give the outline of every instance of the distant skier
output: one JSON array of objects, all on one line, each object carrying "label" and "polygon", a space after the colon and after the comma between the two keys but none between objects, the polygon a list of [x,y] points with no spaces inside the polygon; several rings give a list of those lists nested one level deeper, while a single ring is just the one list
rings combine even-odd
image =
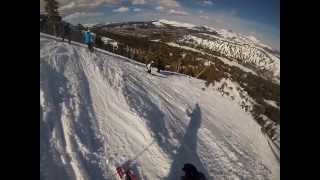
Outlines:
[{"label": "distant skier", "polygon": [[181,177],[181,180],[206,180],[206,179],[203,173],[199,172],[194,165],[190,164],[191,163],[186,163],[182,169],[186,175]]},{"label": "distant skier", "polygon": [[151,70],[152,66],[154,63],[154,61],[149,62],[146,66],[147,68],[147,72],[151,74]]},{"label": "distant skier", "polygon": [[63,30],[64,30],[62,37],[62,40],[63,42],[66,37],[68,40],[69,45],[71,42],[71,36],[72,32],[71,34],[71,28],[69,23],[65,23],[64,26]]},{"label": "distant skier", "polygon": [[93,52],[94,48],[93,49],[94,41],[94,37],[92,33],[92,31],[91,33],[88,27],[84,33],[84,37],[83,35],[84,39],[84,43],[88,45],[88,49],[92,52]]}]

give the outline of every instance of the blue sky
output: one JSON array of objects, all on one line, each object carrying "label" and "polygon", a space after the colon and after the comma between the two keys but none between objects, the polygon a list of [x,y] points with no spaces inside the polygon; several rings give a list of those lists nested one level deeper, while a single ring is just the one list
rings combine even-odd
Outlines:
[{"label": "blue sky", "polygon": [[280,50],[280,0],[83,0],[81,1],[61,0],[61,7],[70,13],[64,18],[73,23],[106,23],[111,22],[134,21],[164,19],[186,22],[198,25],[206,25],[221,29],[221,28],[228,29],[242,34],[254,36],[261,41],[271,46],[276,49]]}]

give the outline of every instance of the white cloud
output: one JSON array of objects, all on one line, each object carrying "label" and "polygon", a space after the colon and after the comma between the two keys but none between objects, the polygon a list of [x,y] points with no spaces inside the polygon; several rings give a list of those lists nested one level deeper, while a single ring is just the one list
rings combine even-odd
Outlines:
[{"label": "white cloud", "polygon": [[168,12],[171,14],[178,15],[188,15],[188,13],[184,11],[174,10],[176,9],[172,9]]},{"label": "white cloud", "polygon": [[165,10],[164,9],[164,7],[162,6],[157,6],[155,9],[159,11]]},{"label": "white cloud", "polygon": [[[68,9],[68,8],[72,9],[83,8],[93,8],[102,5],[111,5],[109,4],[115,5],[119,5],[123,4],[124,1],[122,0],[58,0],[58,1],[63,9]],[[174,8],[181,7],[178,1],[176,0],[126,0],[129,2],[133,5],[138,5],[151,4],[161,6],[167,8]],[[44,0],[40,0],[40,4],[43,9],[44,4]]]},{"label": "white cloud", "polygon": [[[104,4],[120,4],[121,1],[119,0],[58,0],[60,6],[59,10],[75,9],[79,8],[83,8],[94,7]],[[44,0],[40,0],[40,8],[43,8],[44,4]]]},{"label": "white cloud", "polygon": [[207,20],[209,19],[209,16],[200,16],[200,18],[203,18]]},{"label": "white cloud", "polygon": [[59,10],[64,11],[62,10],[70,9],[74,8],[76,4],[74,3],[76,2],[72,2],[59,8]]},{"label": "white cloud", "polygon": [[98,6],[104,4],[118,4],[121,2],[118,0],[81,0],[77,2],[77,5],[80,7],[85,7],[89,6],[93,7]]},{"label": "white cloud", "polygon": [[76,12],[74,13],[64,17],[63,20],[67,20],[67,21],[78,18],[83,17],[91,17],[102,16],[105,14],[101,13],[92,13],[80,12]]},{"label": "white cloud", "polygon": [[209,5],[209,6],[213,5],[213,2],[209,0],[205,0],[204,2],[203,0],[203,5]]},{"label": "white cloud", "polygon": [[168,7],[180,7],[180,4],[175,0],[159,0],[158,2],[161,6]]},{"label": "white cloud", "polygon": [[134,5],[142,4],[146,4],[146,1],[144,0],[133,0],[132,3]]},{"label": "white cloud", "polygon": [[123,7],[118,8],[113,10],[113,12],[119,12],[120,13],[129,11],[129,8],[127,7],[121,6]]},{"label": "white cloud", "polygon": [[204,11],[203,10],[199,10],[199,12],[201,15]]},{"label": "white cloud", "polygon": [[140,12],[142,10],[139,8],[134,8],[133,11],[136,12]]}]

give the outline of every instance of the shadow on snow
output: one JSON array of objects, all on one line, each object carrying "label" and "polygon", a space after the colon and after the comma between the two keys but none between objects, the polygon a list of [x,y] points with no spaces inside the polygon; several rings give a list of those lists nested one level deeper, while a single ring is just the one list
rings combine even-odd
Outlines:
[{"label": "shadow on snow", "polygon": [[206,169],[204,168],[200,159],[197,153],[197,136],[201,123],[201,110],[199,104],[197,103],[194,108],[192,112],[187,115],[190,117],[190,121],[184,136],[180,142],[180,146],[177,152],[173,157],[173,161],[171,165],[170,171],[168,177],[165,179],[169,180],[173,180],[180,179],[180,178],[183,174],[182,168],[185,163],[190,163],[196,166],[197,169],[202,172],[208,177]]}]

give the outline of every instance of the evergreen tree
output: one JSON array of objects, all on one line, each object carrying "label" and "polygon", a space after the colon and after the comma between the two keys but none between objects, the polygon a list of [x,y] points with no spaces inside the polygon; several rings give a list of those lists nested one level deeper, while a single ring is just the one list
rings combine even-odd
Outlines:
[{"label": "evergreen tree", "polygon": [[164,69],[165,53],[164,55],[165,51],[165,50],[163,46],[163,45],[160,44],[159,52],[158,50],[155,54],[156,58],[155,56],[156,61],[157,71],[160,72],[160,70],[164,70]]},{"label": "evergreen tree", "polygon": [[58,8],[59,4],[58,3],[56,0],[43,0],[46,2],[45,7],[45,11],[47,12],[48,16],[48,27],[49,33],[51,33],[55,35],[59,32],[57,32],[58,27],[57,27],[59,22],[61,21],[61,16],[59,15]]},{"label": "evergreen tree", "polygon": [[145,62],[145,63],[149,63],[151,60],[155,60],[155,53],[150,50],[152,49],[149,49],[146,53],[145,58],[144,56]]},{"label": "evergreen tree", "polygon": [[96,47],[103,49],[104,47],[104,43],[101,38],[101,37],[97,32],[96,39]]}]

